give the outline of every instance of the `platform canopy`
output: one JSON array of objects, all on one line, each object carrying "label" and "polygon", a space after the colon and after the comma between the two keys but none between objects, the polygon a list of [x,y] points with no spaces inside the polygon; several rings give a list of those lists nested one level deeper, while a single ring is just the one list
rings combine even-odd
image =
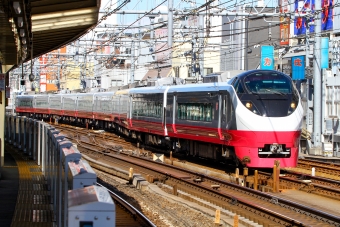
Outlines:
[{"label": "platform canopy", "polygon": [[75,40],[97,24],[100,5],[100,0],[32,0],[28,1],[24,0],[0,0],[0,60],[6,71],[14,66],[31,59],[31,50],[34,58],[58,48]]}]

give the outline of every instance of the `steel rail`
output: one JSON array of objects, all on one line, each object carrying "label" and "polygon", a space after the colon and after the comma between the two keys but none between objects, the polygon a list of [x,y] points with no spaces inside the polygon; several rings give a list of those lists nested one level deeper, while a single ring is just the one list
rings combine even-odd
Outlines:
[{"label": "steel rail", "polygon": [[[220,196],[222,200],[228,200],[229,203],[240,204],[249,207],[254,210],[261,211],[263,214],[270,215],[276,219],[283,221],[291,225],[299,225],[304,226],[303,222],[301,222],[289,217],[268,209],[266,207],[254,204],[251,204],[239,197],[236,197],[231,194],[223,193],[205,186],[199,185],[191,180],[181,179],[173,175],[169,175],[169,170],[160,170],[160,168],[155,168],[155,166],[159,165],[163,167],[166,166],[177,171],[185,172],[193,177],[191,178],[200,177],[204,177],[205,181],[210,181],[216,184],[220,184],[221,188],[229,188],[235,191],[241,191],[245,194],[247,194],[262,200],[297,212],[306,215],[306,217],[311,217],[315,219],[334,226],[340,226],[340,217],[321,211],[284,199],[280,198],[258,191],[219,179],[202,174],[198,174],[192,171],[165,164],[160,165],[160,164],[145,158],[142,160],[153,164],[141,164],[113,154],[104,153],[102,155],[128,162],[132,165],[138,166],[138,170],[145,169],[155,172],[163,178],[171,178],[178,182],[184,182],[192,187],[198,188],[195,190],[205,190],[207,194],[211,193]],[[130,155],[129,158],[137,158]]]},{"label": "steel rail", "polygon": [[133,219],[137,220],[140,222],[142,222],[143,226],[152,227],[156,227],[156,225],[149,220],[145,215],[138,210],[125,200],[115,193],[100,183],[97,182],[97,185],[107,189],[114,201],[125,208],[133,217]]},{"label": "steel rail", "polygon": [[[155,168],[156,165],[162,166],[166,166],[177,171],[181,171],[194,176],[203,176],[206,181],[209,180],[214,184],[218,183],[221,187],[230,188],[233,190],[243,191],[244,193],[268,202],[274,201],[275,204],[289,209],[294,210],[307,215],[316,219],[321,220],[329,224],[336,226],[340,226],[340,217],[317,210],[304,205],[299,204],[285,199],[280,198],[258,191],[238,185],[234,183],[227,182],[223,180],[197,173],[192,171],[177,167],[166,164],[161,165],[155,162],[148,159],[143,159],[143,160],[153,164],[142,165],[125,159],[123,159],[126,162],[130,162],[131,164],[139,166],[139,168],[143,168],[148,169],[163,175],[164,177],[168,177],[175,178],[176,180],[185,182],[191,186],[200,188],[201,186],[190,180],[183,179],[172,176],[168,174],[169,171],[165,170],[163,171],[158,168]],[[264,207],[254,204],[250,204],[246,201],[240,198],[237,198],[237,201],[241,201],[243,205],[246,205],[262,211],[267,214],[271,213],[270,214],[279,219],[286,221],[291,224],[304,224],[288,217],[269,210]],[[205,190],[215,194],[224,196],[233,201],[236,197],[231,194],[223,194],[218,191],[211,188],[205,187]],[[109,156],[115,158],[121,159],[121,158],[116,155],[108,154],[104,154],[104,156]],[[128,156],[132,158],[137,158],[132,156]]]}]

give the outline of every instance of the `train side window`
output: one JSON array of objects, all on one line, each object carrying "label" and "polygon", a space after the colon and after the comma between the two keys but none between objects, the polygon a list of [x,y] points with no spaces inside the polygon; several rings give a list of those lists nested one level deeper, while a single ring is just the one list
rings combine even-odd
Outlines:
[{"label": "train side window", "polygon": [[234,78],[232,78],[228,81],[227,82],[227,83],[232,85],[237,79],[235,76]]},{"label": "train side window", "polygon": [[229,95],[225,95],[224,97],[225,107],[223,110],[224,110],[224,114],[225,114],[227,118],[231,115],[232,110],[231,105],[230,105],[232,101],[230,99]]},{"label": "train side window", "polygon": [[233,85],[236,92],[236,93],[241,94],[239,93],[244,93],[244,90],[242,85],[240,81],[241,80],[236,80],[234,84]]},{"label": "train side window", "polygon": [[212,104],[210,103],[179,103],[178,105],[178,109],[177,118],[183,120],[205,121],[212,121]]},{"label": "train side window", "polygon": [[223,115],[227,114],[226,113],[226,109],[228,108],[227,105],[227,100],[226,102],[227,97],[226,95],[223,101],[223,110],[222,108],[223,112]]},{"label": "train side window", "polygon": [[156,102],[150,101],[152,102],[142,101],[137,100],[133,102],[133,116],[139,117],[137,116],[149,117],[153,117],[160,118],[162,114],[162,103],[158,102]]}]

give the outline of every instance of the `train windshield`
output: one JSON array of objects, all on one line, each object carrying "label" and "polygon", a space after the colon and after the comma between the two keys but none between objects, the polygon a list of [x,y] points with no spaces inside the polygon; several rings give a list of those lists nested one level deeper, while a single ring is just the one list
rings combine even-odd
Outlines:
[{"label": "train windshield", "polygon": [[253,93],[266,94],[274,94],[272,93],[284,95],[287,94],[292,93],[292,84],[290,80],[285,76],[279,73],[271,72],[257,72],[259,73],[255,73],[251,74],[244,78],[244,82],[245,86],[249,92]]}]

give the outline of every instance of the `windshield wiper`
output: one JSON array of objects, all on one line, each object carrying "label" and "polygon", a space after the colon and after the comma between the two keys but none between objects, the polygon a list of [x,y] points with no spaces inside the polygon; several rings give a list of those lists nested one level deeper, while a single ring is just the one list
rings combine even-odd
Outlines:
[{"label": "windshield wiper", "polygon": [[278,91],[269,89],[264,89],[267,91],[272,93],[277,94],[284,96],[288,94]]}]

